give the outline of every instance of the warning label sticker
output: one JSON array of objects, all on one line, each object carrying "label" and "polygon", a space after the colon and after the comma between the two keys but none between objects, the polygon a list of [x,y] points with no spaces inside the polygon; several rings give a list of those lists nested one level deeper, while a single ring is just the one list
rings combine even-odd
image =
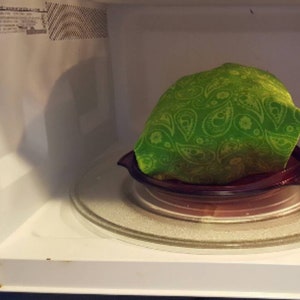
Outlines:
[{"label": "warning label sticker", "polygon": [[0,6],[0,34],[7,33],[13,33],[22,32],[28,34],[43,34],[47,33],[47,11],[37,8],[28,8],[16,7]]}]

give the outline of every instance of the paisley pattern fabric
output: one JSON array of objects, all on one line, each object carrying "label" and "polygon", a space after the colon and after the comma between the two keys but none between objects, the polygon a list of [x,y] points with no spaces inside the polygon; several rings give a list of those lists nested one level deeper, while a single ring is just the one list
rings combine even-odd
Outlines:
[{"label": "paisley pattern fabric", "polygon": [[248,175],[283,170],[299,138],[300,130],[300,111],[294,104],[289,93],[281,82],[271,74],[262,70],[237,64],[227,63],[217,68],[181,78],[162,95],[146,123],[145,127],[134,148],[135,154],[139,168],[144,173],[152,177],[163,180],[174,179],[189,183],[202,184],[227,184]]}]

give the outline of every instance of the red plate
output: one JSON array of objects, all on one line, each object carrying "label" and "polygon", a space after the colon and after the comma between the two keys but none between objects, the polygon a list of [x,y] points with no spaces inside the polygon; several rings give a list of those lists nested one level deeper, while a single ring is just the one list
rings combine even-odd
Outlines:
[{"label": "red plate", "polygon": [[125,167],[133,178],[141,183],[172,192],[194,195],[234,195],[259,193],[276,188],[289,185],[300,185],[300,148],[297,146],[294,150],[285,169],[279,172],[259,174],[257,175],[249,176],[234,182],[228,185],[201,185],[185,183],[177,180],[158,180],[146,175],[140,171],[133,151],[126,154],[118,161],[118,165]]}]

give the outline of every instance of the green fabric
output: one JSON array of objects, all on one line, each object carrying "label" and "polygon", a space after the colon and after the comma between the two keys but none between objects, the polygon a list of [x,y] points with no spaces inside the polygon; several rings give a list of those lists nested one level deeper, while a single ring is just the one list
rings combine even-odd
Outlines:
[{"label": "green fabric", "polygon": [[294,104],[289,93],[281,82],[270,73],[251,67],[228,63],[214,69],[183,77],[170,87],[161,97],[146,123],[145,127],[134,148],[135,154],[139,168],[145,174],[158,179],[175,179],[185,182],[199,184],[226,184],[248,175],[283,170],[299,138],[300,128],[300,111]]}]

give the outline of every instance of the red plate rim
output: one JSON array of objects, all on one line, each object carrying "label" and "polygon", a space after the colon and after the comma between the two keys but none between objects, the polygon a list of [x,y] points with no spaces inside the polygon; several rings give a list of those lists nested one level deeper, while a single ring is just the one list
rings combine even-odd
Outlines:
[{"label": "red plate rim", "polygon": [[278,172],[259,174],[245,177],[228,185],[205,185],[191,184],[176,180],[159,180],[142,173],[138,166],[134,151],[130,151],[120,158],[118,162],[118,165],[125,167],[133,178],[138,181],[149,186],[165,190],[172,192],[193,195],[232,195],[260,193],[264,191],[289,185],[300,185],[300,148],[296,146],[290,158],[286,168]]}]

